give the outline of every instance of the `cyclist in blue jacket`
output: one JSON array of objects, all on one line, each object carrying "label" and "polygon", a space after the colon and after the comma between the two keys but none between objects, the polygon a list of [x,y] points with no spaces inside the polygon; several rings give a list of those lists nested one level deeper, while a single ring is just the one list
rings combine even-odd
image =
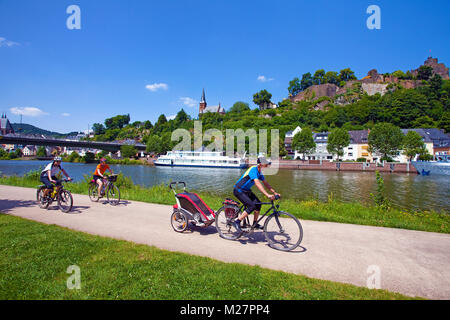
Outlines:
[{"label": "cyclist in blue jacket", "polygon": [[[234,195],[246,206],[246,210],[235,220],[234,225],[237,230],[241,232],[240,223],[250,214],[254,211],[254,218],[253,227],[259,229],[263,229],[263,227],[257,223],[261,207],[260,202],[261,202],[251,190],[254,185],[270,200],[274,200],[276,195],[280,196],[265,179],[264,175],[262,173],[262,168],[270,165],[270,163],[264,156],[260,156],[257,161],[257,165],[249,168],[234,186]],[[273,193],[273,194],[268,193],[264,187],[264,186]]]}]

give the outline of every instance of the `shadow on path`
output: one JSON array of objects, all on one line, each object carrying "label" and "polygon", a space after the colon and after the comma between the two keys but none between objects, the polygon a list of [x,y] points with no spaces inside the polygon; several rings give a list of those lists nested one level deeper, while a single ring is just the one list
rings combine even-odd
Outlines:
[{"label": "shadow on path", "polygon": [[[255,232],[249,235],[244,235],[236,241],[239,241],[240,243],[245,245],[250,244],[256,244],[264,242],[266,243],[266,245],[270,247],[269,244],[266,239],[264,233],[259,231],[255,231]],[[291,251],[285,251],[283,252],[294,253],[303,253],[307,251],[308,250],[300,245],[297,248]],[[276,250],[278,249],[272,248]]]},{"label": "shadow on path", "polygon": [[7,213],[11,212],[13,210],[11,209],[19,208],[32,207],[37,206],[37,202],[36,201],[26,200],[16,200],[0,199],[0,212]]}]

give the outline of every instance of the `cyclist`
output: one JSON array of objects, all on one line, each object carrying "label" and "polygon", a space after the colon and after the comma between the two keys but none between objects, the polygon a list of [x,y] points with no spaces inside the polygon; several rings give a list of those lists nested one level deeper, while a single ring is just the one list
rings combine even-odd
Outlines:
[{"label": "cyclist", "polygon": [[49,163],[41,173],[40,177],[40,181],[47,187],[44,191],[44,198],[48,196],[49,194],[53,189],[53,184],[56,184],[57,187],[61,186],[60,185],[60,181],[59,183],[57,176],[61,170],[68,179],[69,181],[72,180],[65,170],[61,167],[61,157],[57,156],[56,156],[51,163]]},{"label": "cyclist", "polygon": [[[239,232],[242,232],[240,224],[248,215],[254,212],[254,218],[253,227],[257,229],[263,229],[263,227],[257,223],[261,207],[259,203],[260,201],[257,197],[251,190],[254,184],[269,200],[274,200],[276,195],[280,196],[265,179],[264,175],[262,173],[262,168],[270,165],[270,162],[263,156],[259,156],[257,160],[257,165],[249,168],[237,182],[234,187],[234,195],[246,206],[246,210],[235,220],[234,225]],[[273,194],[268,193],[265,189],[264,186],[272,192]]]},{"label": "cyclist", "polygon": [[112,175],[113,174],[112,170],[106,162],[106,158],[102,158],[101,157],[100,162],[97,166],[93,176],[93,180],[97,183],[98,187],[98,199],[102,198],[101,192],[104,182],[104,174],[108,169]]}]

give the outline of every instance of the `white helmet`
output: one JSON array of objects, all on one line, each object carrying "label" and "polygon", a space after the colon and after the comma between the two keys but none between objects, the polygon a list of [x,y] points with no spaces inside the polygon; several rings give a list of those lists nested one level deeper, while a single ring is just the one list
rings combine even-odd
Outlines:
[{"label": "white helmet", "polygon": [[54,161],[62,161],[62,158],[58,156],[55,156],[53,160]]},{"label": "white helmet", "polygon": [[267,164],[270,164],[271,162],[267,160],[267,158],[263,155],[259,155],[257,159],[257,164],[261,164],[263,165]]}]

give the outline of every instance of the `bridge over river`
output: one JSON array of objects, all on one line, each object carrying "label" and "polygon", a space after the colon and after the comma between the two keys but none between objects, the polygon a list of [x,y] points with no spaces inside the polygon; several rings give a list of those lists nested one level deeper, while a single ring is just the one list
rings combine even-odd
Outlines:
[{"label": "bridge over river", "polygon": [[[111,142],[89,141],[82,141],[66,139],[48,138],[44,138],[32,137],[21,135],[11,134],[9,135],[0,135],[0,144],[11,144],[28,145],[51,146],[71,147],[80,148],[89,148],[103,150],[113,152],[119,151],[122,145],[129,145],[126,143]],[[137,143],[133,145],[140,151],[146,151],[146,145]]]}]

